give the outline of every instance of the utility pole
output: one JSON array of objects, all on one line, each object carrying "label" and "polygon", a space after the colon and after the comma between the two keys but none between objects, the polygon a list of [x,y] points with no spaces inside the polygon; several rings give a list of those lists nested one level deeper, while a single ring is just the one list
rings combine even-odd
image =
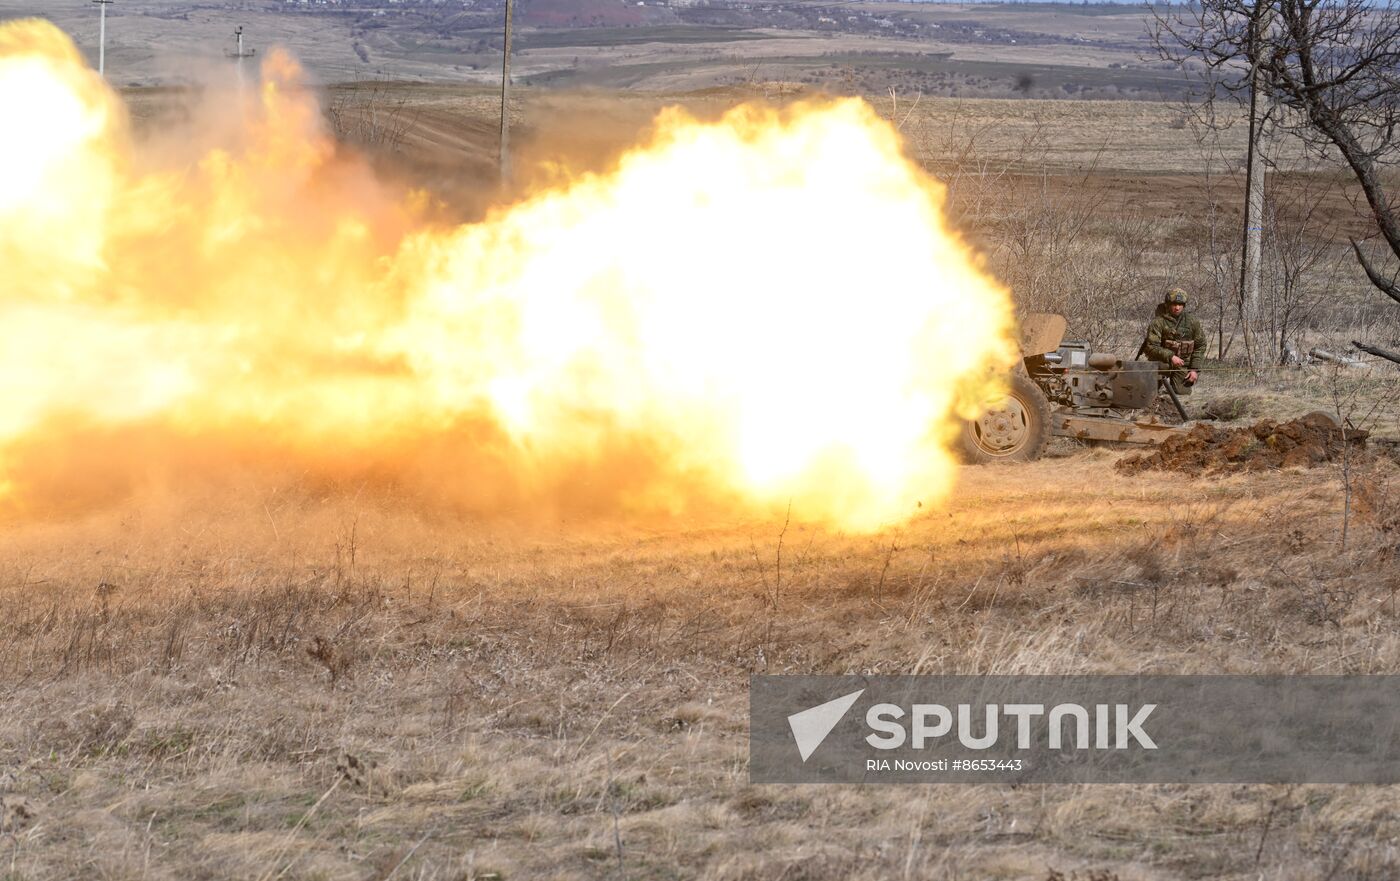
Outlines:
[{"label": "utility pole", "polygon": [[1262,28],[1267,27],[1268,0],[1256,0],[1250,23],[1250,92],[1248,138],[1246,162],[1246,189],[1240,283],[1240,319],[1245,341],[1246,358],[1253,363],[1252,325],[1259,315],[1264,185],[1264,175],[1258,142],[1263,128],[1259,103],[1259,42]]},{"label": "utility pole", "polygon": [[501,117],[499,147],[499,170],[501,183],[505,185],[509,183],[510,177],[509,136],[509,101],[511,48],[514,0],[505,0],[504,43],[501,101]]},{"label": "utility pole", "polygon": [[243,84],[243,58],[255,56],[256,50],[250,49],[245,51],[243,37],[243,27],[240,25],[236,27],[234,34],[236,42],[236,50],[228,55],[236,59],[237,69],[240,86]]},{"label": "utility pole", "polygon": [[95,4],[99,5],[100,13],[99,50],[99,72],[100,76],[105,76],[105,28],[106,6],[111,4],[114,0],[92,0]]}]

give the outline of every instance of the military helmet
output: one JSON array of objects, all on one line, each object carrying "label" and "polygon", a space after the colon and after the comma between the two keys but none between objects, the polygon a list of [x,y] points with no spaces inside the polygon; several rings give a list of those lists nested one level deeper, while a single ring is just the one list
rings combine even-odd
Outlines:
[{"label": "military helmet", "polygon": [[1187,293],[1180,288],[1171,288],[1166,293],[1164,299],[1164,303],[1171,305],[1179,304],[1183,306],[1187,304],[1188,298]]}]

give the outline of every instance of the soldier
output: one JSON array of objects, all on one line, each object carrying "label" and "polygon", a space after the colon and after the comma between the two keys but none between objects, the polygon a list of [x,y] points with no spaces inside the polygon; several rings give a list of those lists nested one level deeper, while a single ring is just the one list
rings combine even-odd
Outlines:
[{"label": "soldier", "polygon": [[1194,315],[1186,314],[1187,293],[1179,288],[1173,288],[1167,291],[1163,302],[1157,308],[1148,328],[1142,351],[1149,359],[1163,363],[1174,369],[1167,372],[1177,394],[1188,394],[1198,378],[1198,372],[1202,364],[1206,339],[1200,322]]}]

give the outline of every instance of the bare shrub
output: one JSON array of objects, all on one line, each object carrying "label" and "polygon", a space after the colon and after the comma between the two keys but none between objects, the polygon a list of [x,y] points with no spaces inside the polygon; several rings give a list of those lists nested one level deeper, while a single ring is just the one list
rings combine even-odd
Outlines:
[{"label": "bare shrub", "polygon": [[417,119],[418,112],[409,102],[407,96],[384,80],[370,80],[333,88],[324,107],[324,113],[337,140],[373,153],[390,154],[399,152]]}]

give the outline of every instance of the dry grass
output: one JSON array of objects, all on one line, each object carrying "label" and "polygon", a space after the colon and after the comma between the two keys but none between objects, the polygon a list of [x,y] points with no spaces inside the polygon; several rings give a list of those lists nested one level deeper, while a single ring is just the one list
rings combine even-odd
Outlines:
[{"label": "dry grass", "polygon": [[1392,878],[1400,794],[1385,787],[756,787],[746,784],[746,676],[766,672],[1397,672],[1400,625],[1387,463],[1371,466],[1372,507],[1359,511],[1347,551],[1339,550],[1340,484],[1333,471],[1238,476],[1208,482],[1116,475],[1111,452],[1066,447],[1036,465],[965,470],[956,503],[895,531],[857,538],[792,525],[777,566],[779,522],[515,524],[416,511],[404,498],[290,497],[261,490],[173,503],[148,497],[80,521],[17,525],[5,531],[0,585],[0,796],[4,801],[2,878],[440,878],[599,877],[629,877]]},{"label": "dry grass", "polygon": [[[747,785],[746,680],[751,673],[1400,672],[1395,469],[1383,460],[1356,467],[1350,541],[1341,549],[1342,490],[1338,469],[1193,480],[1177,476],[1121,477],[1111,466],[1118,453],[1064,446],[1037,465],[966,470],[954,504],[895,531],[859,538],[799,527],[776,522],[513,522],[424,509],[413,498],[297,494],[279,484],[149,495],[78,520],[10,524],[0,536],[0,878],[503,878],[546,877],[825,878],[1390,878],[1397,874],[1400,796],[1393,787],[755,787]],[[1044,167],[1150,168],[1190,164],[1166,107],[1063,104],[1039,119],[1035,102],[924,102],[910,124],[934,165],[967,144],[991,187],[1029,139]],[[418,88],[409,103],[415,125],[399,146],[430,182],[459,169],[461,152],[489,168],[491,98]],[[1249,392],[1279,419],[1326,404],[1326,372],[1209,375],[1192,403]],[[616,113],[590,162],[631,141],[659,95]],[[1141,297],[1186,259],[1153,239]],[[1352,378],[1362,402],[1386,401],[1390,377]],[[519,108],[527,130],[551,105],[526,92]],[[1111,184],[1164,189],[1145,172]],[[695,97],[713,113],[736,97]],[[1393,426],[1394,401],[1376,421]]]}]

